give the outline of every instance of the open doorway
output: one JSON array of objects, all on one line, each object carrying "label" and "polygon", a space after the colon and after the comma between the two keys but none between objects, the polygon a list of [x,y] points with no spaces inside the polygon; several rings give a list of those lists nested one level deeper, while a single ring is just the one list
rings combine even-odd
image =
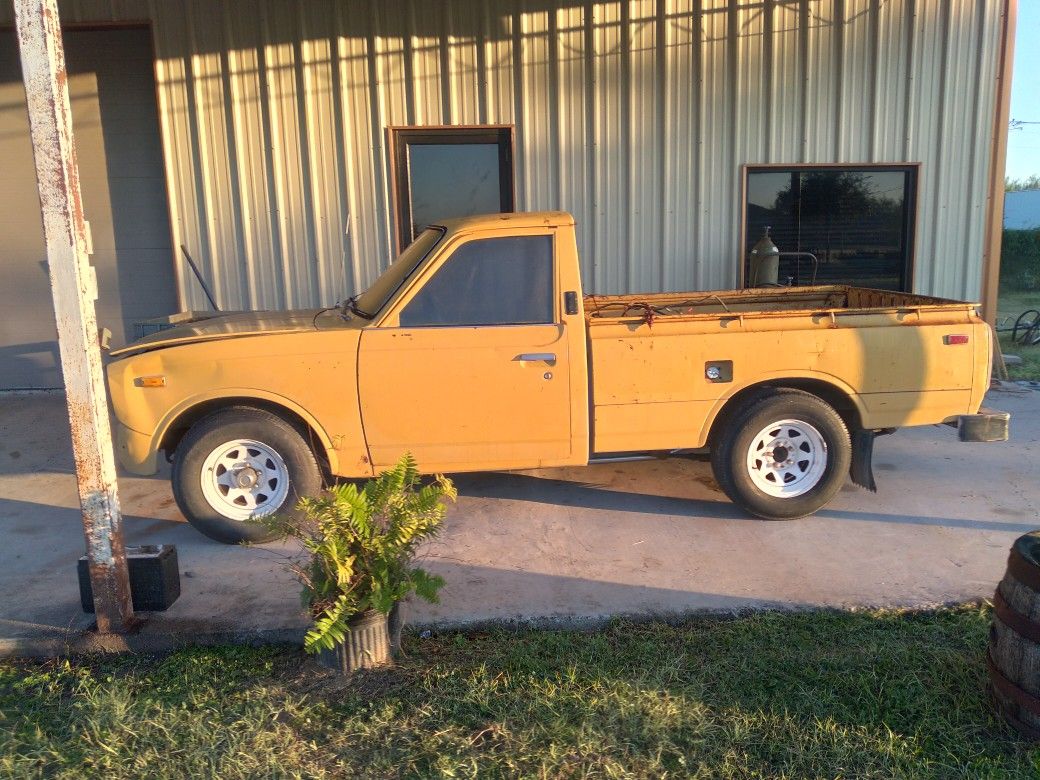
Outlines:
[{"label": "open doorway", "polygon": [[[152,41],[148,27],[67,30],[64,34],[66,63],[84,211],[90,225],[93,248],[91,262],[97,271],[99,298],[96,304],[98,324],[112,331],[115,344],[133,338],[133,322],[176,312],[177,302],[167,198],[157,112]],[[18,47],[13,30],[0,31],[0,202],[0,351],[0,390],[62,388],[56,333]]]}]

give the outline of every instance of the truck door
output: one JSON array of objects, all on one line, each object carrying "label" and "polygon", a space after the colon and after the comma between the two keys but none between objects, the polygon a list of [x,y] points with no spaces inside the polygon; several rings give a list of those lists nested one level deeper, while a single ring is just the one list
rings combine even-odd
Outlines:
[{"label": "truck door", "polygon": [[414,293],[406,294],[386,320],[363,331],[360,344],[358,383],[365,434],[375,469],[391,466],[405,451],[411,452],[425,471],[495,470],[564,464],[584,460],[585,454],[573,452],[570,353],[566,322],[561,312],[554,231],[512,231],[508,236],[475,238],[459,243],[425,272]]}]

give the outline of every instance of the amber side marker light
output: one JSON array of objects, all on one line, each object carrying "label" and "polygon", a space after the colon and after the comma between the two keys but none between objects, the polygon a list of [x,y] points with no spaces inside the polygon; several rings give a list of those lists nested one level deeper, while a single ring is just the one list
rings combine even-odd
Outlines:
[{"label": "amber side marker light", "polygon": [[964,334],[958,334],[954,335],[946,335],[942,338],[945,345],[960,345],[969,343],[969,336]]},{"label": "amber side marker light", "polygon": [[163,375],[154,375],[148,376],[138,377],[134,379],[134,385],[138,387],[144,387],[149,388],[162,387],[166,386],[166,377]]}]

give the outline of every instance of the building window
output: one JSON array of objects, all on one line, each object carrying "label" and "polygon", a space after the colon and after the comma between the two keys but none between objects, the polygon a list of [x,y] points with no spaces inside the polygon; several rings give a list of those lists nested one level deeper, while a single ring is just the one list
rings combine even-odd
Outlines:
[{"label": "building window", "polygon": [[901,291],[911,290],[917,174],[916,165],[888,166],[863,165],[857,166],[747,166],[744,229],[744,284],[751,280],[749,253],[768,225],[773,242],[782,253],[811,253],[818,259],[818,268],[809,257],[780,255],[778,283],[804,285],[815,284],[845,284]]},{"label": "building window", "polygon": [[450,218],[485,213],[514,211],[512,136],[512,127],[485,126],[485,127],[394,128],[390,131],[393,156],[397,236],[402,250],[428,225]]}]

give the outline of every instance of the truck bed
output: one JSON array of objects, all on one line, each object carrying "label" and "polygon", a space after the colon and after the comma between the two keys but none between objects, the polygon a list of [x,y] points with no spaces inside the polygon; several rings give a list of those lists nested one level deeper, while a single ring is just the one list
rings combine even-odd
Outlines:
[{"label": "truck bed", "polygon": [[[708,425],[728,397],[753,383],[812,380],[843,394],[855,407],[864,428],[883,428],[938,423],[954,415],[975,413],[988,383],[991,337],[974,304],[911,294],[845,286],[803,287],[710,292],[588,297],[584,298],[592,382],[593,450],[596,454],[703,447],[707,441]],[[948,334],[969,334],[968,343],[948,347],[944,340]],[[722,366],[726,376],[713,382],[705,374],[707,365]]]},{"label": "truck bed", "polygon": [[944,299],[914,294],[841,285],[810,287],[760,288],[706,292],[694,292],[607,296],[587,295],[584,300],[585,312],[590,321],[639,319],[652,321],[661,317],[685,318],[735,313],[754,314],[825,312],[861,313],[897,310],[974,309],[978,304]]}]

